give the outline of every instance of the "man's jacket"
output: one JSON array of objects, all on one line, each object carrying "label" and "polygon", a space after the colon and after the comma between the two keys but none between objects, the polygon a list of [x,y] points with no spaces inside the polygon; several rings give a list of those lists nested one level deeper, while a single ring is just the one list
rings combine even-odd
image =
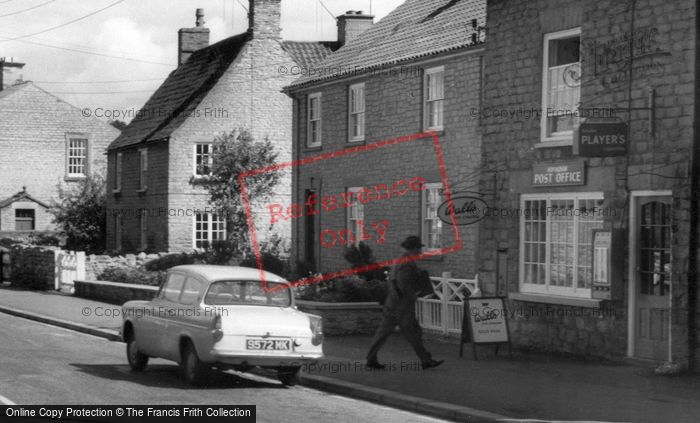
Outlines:
[{"label": "man's jacket", "polygon": [[419,295],[425,295],[433,291],[430,285],[430,291],[426,292],[430,283],[427,272],[419,268],[415,262],[408,262],[392,266],[388,283],[389,287],[387,297],[384,303],[385,309],[396,312],[414,312],[415,302]]}]

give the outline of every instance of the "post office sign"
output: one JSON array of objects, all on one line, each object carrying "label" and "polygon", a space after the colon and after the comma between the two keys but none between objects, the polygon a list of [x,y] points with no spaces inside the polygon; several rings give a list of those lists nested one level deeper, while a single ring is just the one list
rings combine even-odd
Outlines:
[{"label": "post office sign", "polygon": [[571,162],[537,164],[533,165],[533,174],[532,185],[536,187],[557,186],[568,186],[585,185],[585,166],[583,161],[573,161]]}]

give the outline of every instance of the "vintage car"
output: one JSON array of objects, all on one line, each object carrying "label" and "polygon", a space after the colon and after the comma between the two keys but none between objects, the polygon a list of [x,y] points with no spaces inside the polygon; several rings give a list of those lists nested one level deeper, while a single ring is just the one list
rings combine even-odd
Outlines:
[{"label": "vintage car", "polygon": [[122,306],[123,320],[120,334],[125,343],[128,361],[133,371],[141,371],[146,367],[149,357],[159,357],[180,363],[185,380],[192,384],[201,384],[207,381],[212,369],[247,371],[256,366],[275,369],[281,382],[286,385],[294,384],[301,366],[314,362],[323,357],[323,338],[321,317],[299,311],[296,307],[289,283],[279,276],[266,272],[265,279],[267,290],[263,289],[260,270],[245,267],[202,265],[184,265],[171,268],[164,283],[152,301],[129,301]]}]

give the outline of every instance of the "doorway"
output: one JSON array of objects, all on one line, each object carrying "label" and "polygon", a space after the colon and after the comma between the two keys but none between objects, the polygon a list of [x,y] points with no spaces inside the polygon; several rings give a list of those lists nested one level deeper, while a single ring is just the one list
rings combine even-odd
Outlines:
[{"label": "doorway", "polygon": [[671,244],[671,193],[659,193],[648,192],[632,194],[630,228],[630,288],[629,292],[630,306],[630,341],[628,345],[629,355],[634,357],[662,361],[670,360],[671,273],[672,269]]}]

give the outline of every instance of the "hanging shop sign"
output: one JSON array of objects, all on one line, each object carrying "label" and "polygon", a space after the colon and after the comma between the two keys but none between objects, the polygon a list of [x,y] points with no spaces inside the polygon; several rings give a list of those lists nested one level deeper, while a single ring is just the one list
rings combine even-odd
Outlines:
[{"label": "hanging shop sign", "polygon": [[600,157],[619,156],[626,155],[629,142],[628,125],[624,122],[589,122],[582,123],[578,129],[578,155],[588,157]]},{"label": "hanging shop sign", "polygon": [[585,185],[585,167],[583,161],[573,161],[571,162],[552,163],[542,164],[537,164],[533,165],[533,174],[532,185],[536,187],[559,186],[566,186]]}]

